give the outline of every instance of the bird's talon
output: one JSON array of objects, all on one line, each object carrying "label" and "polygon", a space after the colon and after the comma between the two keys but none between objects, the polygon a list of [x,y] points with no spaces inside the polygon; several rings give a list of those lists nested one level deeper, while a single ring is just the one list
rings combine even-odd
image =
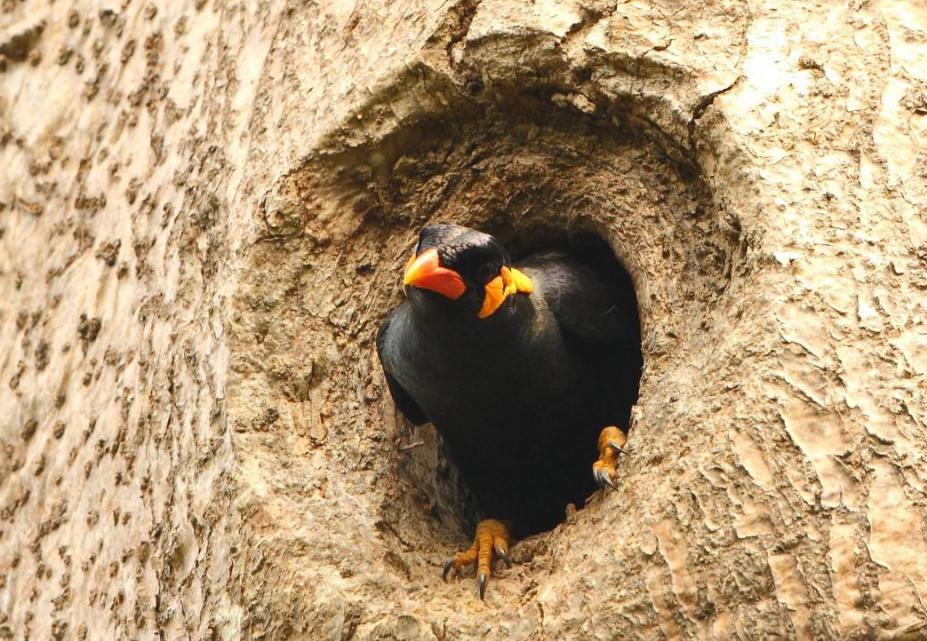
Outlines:
[{"label": "bird's talon", "polygon": [[599,469],[594,471],[595,480],[600,487],[605,488],[606,486],[612,489],[615,489],[614,483],[606,470]]},{"label": "bird's talon", "polygon": [[502,560],[508,568],[511,568],[513,564],[511,559],[508,555],[506,551],[501,545],[493,546],[498,558]]},{"label": "bird's talon", "polygon": [[599,457],[593,464],[593,472],[596,483],[602,488],[608,487],[615,490],[614,480],[617,476],[617,461],[619,454],[625,453],[623,447],[627,442],[623,432],[618,427],[610,426],[602,430],[598,439]]},{"label": "bird's talon", "polygon": [[501,559],[510,567],[512,563],[508,553],[508,548],[510,544],[510,536],[505,525],[495,519],[488,519],[480,522],[477,526],[473,544],[467,550],[456,553],[443,567],[443,577],[445,581],[452,570],[458,571],[463,567],[476,564],[480,595],[480,599],[484,598],[486,587],[491,571],[491,564],[494,558]]}]

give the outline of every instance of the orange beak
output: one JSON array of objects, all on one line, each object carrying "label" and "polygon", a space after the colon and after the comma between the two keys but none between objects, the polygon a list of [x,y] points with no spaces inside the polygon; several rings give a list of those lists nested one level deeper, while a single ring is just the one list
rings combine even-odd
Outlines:
[{"label": "orange beak", "polygon": [[407,267],[404,275],[403,284],[437,292],[448,298],[456,300],[462,296],[466,290],[466,286],[461,277],[456,271],[440,266],[437,249],[431,248],[411,260]]}]

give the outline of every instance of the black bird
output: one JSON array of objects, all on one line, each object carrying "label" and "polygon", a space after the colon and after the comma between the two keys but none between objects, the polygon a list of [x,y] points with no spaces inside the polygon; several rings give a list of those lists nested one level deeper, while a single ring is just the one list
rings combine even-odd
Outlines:
[{"label": "black bird", "polygon": [[[485,515],[495,517],[479,524],[473,548],[457,554],[445,567],[445,572],[479,561],[481,598],[493,555],[507,560],[509,534],[496,519],[510,520],[516,535],[548,529],[562,520],[566,504],[584,499],[598,484],[611,486],[624,434],[612,425],[627,425],[630,409],[636,399],[641,359],[636,303],[621,294],[630,285],[578,257],[552,251],[528,256],[515,269],[504,246],[494,236],[460,226],[440,223],[424,227],[403,279],[407,299],[386,318],[377,335],[377,349],[394,403],[413,424],[433,422]],[[588,465],[597,435],[600,439],[600,457],[591,476]]]}]

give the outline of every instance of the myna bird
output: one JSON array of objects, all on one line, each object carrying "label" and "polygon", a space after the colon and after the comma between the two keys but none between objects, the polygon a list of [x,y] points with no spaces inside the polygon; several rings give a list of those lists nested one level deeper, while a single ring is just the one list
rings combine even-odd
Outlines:
[{"label": "myna bird", "polygon": [[[481,599],[493,558],[508,560],[509,532],[499,519],[510,521],[515,535],[549,529],[562,520],[566,504],[586,498],[596,485],[613,486],[617,456],[625,442],[624,433],[613,425],[626,425],[636,396],[641,364],[639,329],[635,301],[624,298],[618,278],[577,257],[554,251],[530,255],[514,266],[502,244],[491,235],[456,225],[437,224],[424,227],[402,280],[406,298],[382,323],[375,342],[395,406],[414,424],[433,423],[484,514],[495,518],[480,522],[473,546],[447,562],[444,574],[478,562]],[[588,464],[598,436],[599,457],[590,476]]]}]

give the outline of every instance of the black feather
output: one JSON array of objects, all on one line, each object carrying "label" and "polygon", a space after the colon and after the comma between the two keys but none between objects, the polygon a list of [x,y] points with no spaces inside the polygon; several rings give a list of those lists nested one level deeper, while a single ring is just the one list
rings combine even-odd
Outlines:
[{"label": "black feather", "polygon": [[[516,535],[547,529],[562,520],[566,503],[582,501],[595,487],[591,471],[598,431],[608,424],[627,426],[630,409],[636,399],[641,363],[639,332],[635,302],[625,299],[612,276],[561,253],[545,253],[528,257],[518,265],[533,281],[534,293],[511,295],[495,313],[484,320],[476,317],[483,288],[468,282],[468,295],[456,302],[410,287],[409,298],[388,316],[377,337],[378,352],[396,405],[414,424],[430,419],[444,438],[450,454],[488,517],[513,519]],[[426,228],[422,235],[426,245],[455,248],[448,254],[472,272],[465,277],[471,282],[480,265],[471,264],[473,247],[461,249],[465,228],[452,227],[436,235]],[[476,242],[476,253],[485,261],[508,260],[503,247],[489,235],[472,232],[491,241]]]},{"label": "black feather", "polygon": [[[389,390],[394,403],[407,420],[417,426],[428,422],[428,417],[411,396],[403,389],[399,383],[387,370],[384,363],[384,373]],[[380,327],[376,338],[376,344],[378,355],[382,364],[384,361],[384,351],[390,324],[390,318],[387,318]]]}]

